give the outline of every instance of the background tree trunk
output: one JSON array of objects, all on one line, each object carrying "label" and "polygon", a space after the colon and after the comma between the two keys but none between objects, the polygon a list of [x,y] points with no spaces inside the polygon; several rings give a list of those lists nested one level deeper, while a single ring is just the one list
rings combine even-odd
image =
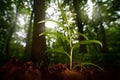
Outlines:
[{"label": "background tree trunk", "polygon": [[10,31],[7,39],[5,52],[6,55],[9,55],[10,49],[10,43],[11,39],[16,27],[16,25],[18,14],[19,9],[20,5],[20,4],[19,2],[17,6],[17,3],[16,5],[15,18],[14,17],[13,25],[10,29]]},{"label": "background tree trunk", "polygon": [[101,34],[100,39],[101,43],[102,41],[103,46],[101,50],[103,53],[108,53],[109,51],[107,45],[106,38],[106,34],[105,29],[103,23],[103,19],[102,19],[100,7],[99,2],[98,3],[98,13],[99,19],[100,31],[100,36]]},{"label": "background tree trunk", "polygon": [[[76,15],[76,22],[78,29],[79,34],[80,33],[84,33],[83,29],[83,25],[81,20],[80,11],[79,7],[78,0],[73,0],[73,4]],[[86,45],[82,44],[80,46],[80,53],[86,53],[87,52]],[[83,36],[79,36],[79,41],[85,40],[84,39],[84,37]]]},{"label": "background tree trunk", "polygon": [[41,23],[37,23],[40,21],[45,19],[45,0],[34,0],[34,23],[33,32],[32,45],[31,58],[33,62],[40,62],[44,60],[45,56],[44,53],[45,55],[46,47],[46,41],[45,36],[39,36],[39,34],[45,31],[45,24],[43,23],[39,24]]},{"label": "background tree trunk", "polygon": [[24,50],[24,55],[26,59],[26,60],[30,59],[30,45],[31,37],[30,39],[31,35],[32,26],[33,14],[33,9],[30,16],[30,19],[28,29],[26,41],[25,52]]},{"label": "background tree trunk", "polygon": [[[102,42],[103,46],[101,50],[103,53],[108,53],[108,49],[106,40],[106,36],[105,29],[104,28],[102,19],[100,18],[99,20],[100,28],[101,37],[100,41]],[[100,15],[101,18],[102,16]]]}]

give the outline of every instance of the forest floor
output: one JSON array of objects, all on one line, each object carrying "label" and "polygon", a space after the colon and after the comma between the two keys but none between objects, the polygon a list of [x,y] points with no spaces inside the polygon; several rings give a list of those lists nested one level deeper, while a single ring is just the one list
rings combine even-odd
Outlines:
[{"label": "forest floor", "polygon": [[[12,58],[10,61],[5,64],[0,68],[0,80],[120,80],[120,66],[103,66],[104,71],[102,71],[95,67],[82,67],[82,68],[78,66],[79,67],[74,68],[74,70],[69,70],[69,65],[67,64],[54,64],[50,66],[46,66],[42,68],[40,68],[36,66],[30,61],[25,62],[21,62],[17,59]],[[77,63],[72,64],[74,65]]]}]

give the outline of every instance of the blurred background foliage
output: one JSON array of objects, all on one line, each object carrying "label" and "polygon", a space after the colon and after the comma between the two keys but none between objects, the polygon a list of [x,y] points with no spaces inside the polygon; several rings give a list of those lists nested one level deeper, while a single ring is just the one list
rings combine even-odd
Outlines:
[{"label": "blurred background foliage", "polygon": [[[77,6],[80,11],[80,21],[81,19],[83,29],[82,30],[86,36],[90,39],[94,39],[99,40],[103,43],[103,48],[95,44],[88,44],[87,47],[87,51],[84,55],[80,54],[79,49],[80,48],[75,48],[73,52],[73,61],[77,62],[82,61],[89,61],[97,64],[104,65],[116,65],[120,64],[120,50],[119,52],[120,44],[120,5],[120,1],[118,0],[76,0],[79,6]],[[32,17],[31,21],[30,20],[31,15],[35,16],[32,13],[34,10],[33,6],[34,2],[33,0],[1,0],[0,3],[0,65],[4,64],[9,58],[14,57],[24,60],[31,57],[32,37],[33,28],[33,24],[34,22]],[[57,20],[65,25],[60,12],[58,8],[56,0],[45,0],[45,13],[46,11],[45,17],[46,19],[50,19]],[[70,19],[73,26],[72,30],[74,34],[78,29],[79,29],[77,23],[76,19],[78,14],[75,13],[75,8],[73,4],[73,0],[61,0],[60,2],[67,16],[71,15],[68,13],[74,14]],[[50,36],[46,36],[46,44],[48,49],[52,48],[63,49],[67,51],[69,51],[68,44],[67,45],[65,41],[60,38],[54,36],[48,35]],[[50,64],[53,63],[68,63],[69,60],[67,59],[65,55],[53,51],[48,53],[47,53]],[[55,31],[57,32],[65,35],[65,31],[60,28],[60,27],[53,23],[46,23],[46,31]],[[25,49],[26,45],[30,47],[27,48],[27,53]],[[32,26],[30,30],[31,31],[28,31],[30,26]],[[78,35],[73,36],[78,38]],[[76,39],[77,42],[80,39]],[[29,33],[29,37],[27,37],[28,35]]]}]

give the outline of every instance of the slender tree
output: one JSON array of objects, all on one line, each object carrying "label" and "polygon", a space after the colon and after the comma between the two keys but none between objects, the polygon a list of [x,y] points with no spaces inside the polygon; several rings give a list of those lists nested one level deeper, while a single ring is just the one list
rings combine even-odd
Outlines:
[{"label": "slender tree", "polygon": [[102,15],[100,14],[102,14],[100,8],[100,6],[98,0],[97,0],[98,4],[98,9],[97,7],[98,11],[97,9],[98,13],[97,11],[99,18],[100,31],[101,37],[100,41],[102,42],[103,46],[101,50],[103,53],[107,53],[108,51],[108,49],[106,39],[106,35],[105,28],[103,24],[103,22]]},{"label": "slender tree", "polygon": [[7,39],[9,34],[9,29],[10,29],[12,25],[11,26],[12,22],[11,23],[14,14],[13,13],[13,7],[10,5],[12,5],[12,1],[6,1],[8,2],[1,0],[0,3],[1,4],[0,7],[0,52],[1,54],[5,54],[6,53],[5,49],[6,51],[5,47],[6,48]]},{"label": "slender tree", "polygon": [[[84,25],[82,23],[80,11],[79,7],[78,0],[73,0],[74,12],[75,10],[76,16],[76,22],[78,29],[79,34],[80,33],[84,33],[83,29]],[[81,46],[80,44],[80,53],[86,53],[87,52],[86,45],[82,44]],[[79,36],[79,41],[85,40],[84,39],[84,37],[83,36]]]},{"label": "slender tree", "polygon": [[24,52],[25,58],[28,60],[30,57],[28,55],[30,52],[30,43],[31,37],[30,39],[31,35],[32,27],[33,13],[33,9],[31,12],[29,24],[28,29],[26,41],[25,51]]},{"label": "slender tree", "polygon": [[6,45],[5,54],[8,55],[9,53],[10,47],[10,43],[11,39],[16,27],[16,25],[18,14],[19,9],[20,5],[20,4],[19,0],[17,4],[16,2],[16,6],[15,17],[13,23],[13,25],[10,29],[9,35],[7,39]]}]

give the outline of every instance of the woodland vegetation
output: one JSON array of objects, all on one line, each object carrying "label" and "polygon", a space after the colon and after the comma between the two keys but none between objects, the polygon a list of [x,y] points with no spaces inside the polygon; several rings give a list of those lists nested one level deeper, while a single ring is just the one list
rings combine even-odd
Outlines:
[{"label": "woodland vegetation", "polygon": [[[69,64],[69,57],[65,57],[71,54],[70,52],[72,48],[72,61],[75,62],[80,63],[87,62],[91,62],[102,67],[111,66],[114,68],[120,66],[120,50],[119,52],[120,44],[120,1],[118,0],[0,0],[0,67],[1,67],[12,58],[15,58],[20,60],[21,61],[31,61],[36,65],[40,67],[61,63],[64,64]],[[68,43],[66,38],[64,37],[67,37],[71,42],[72,43]],[[91,41],[91,40],[95,40],[96,41]],[[77,44],[77,46],[73,45]],[[56,34],[57,36],[53,35]],[[72,26],[70,27],[67,26]],[[70,34],[68,33],[71,32]],[[40,34],[45,34],[43,35]],[[62,38],[61,36],[62,33]],[[84,40],[89,40],[87,41]],[[65,54],[68,53],[67,55]]]}]

